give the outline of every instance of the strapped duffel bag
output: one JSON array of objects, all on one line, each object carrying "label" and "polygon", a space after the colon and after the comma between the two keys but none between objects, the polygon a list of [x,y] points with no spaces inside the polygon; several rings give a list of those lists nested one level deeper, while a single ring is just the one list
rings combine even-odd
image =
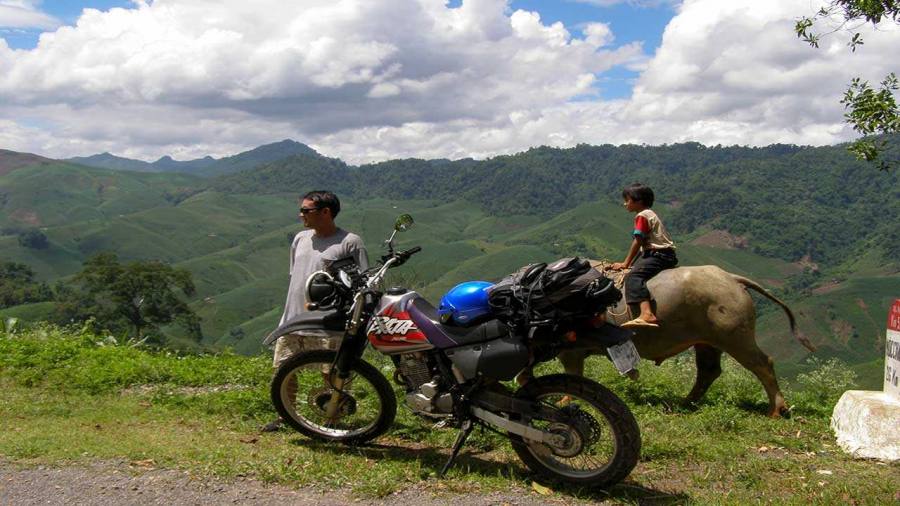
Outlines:
[{"label": "strapped duffel bag", "polygon": [[621,299],[621,293],[608,278],[598,271],[592,268],[587,260],[575,257],[561,259],[549,264],[530,264],[502,280],[489,290],[489,303],[496,317],[509,321],[522,321],[526,322],[537,319],[567,319],[579,317],[589,317],[601,312]]}]

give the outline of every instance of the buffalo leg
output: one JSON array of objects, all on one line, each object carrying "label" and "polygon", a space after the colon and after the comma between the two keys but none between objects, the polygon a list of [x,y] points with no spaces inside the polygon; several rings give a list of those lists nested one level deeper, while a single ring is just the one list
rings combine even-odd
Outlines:
[{"label": "buffalo leg", "polygon": [[568,374],[584,377],[584,365],[587,354],[583,351],[579,350],[569,350],[560,352],[558,357],[567,375]]},{"label": "buffalo leg", "polygon": [[755,339],[750,339],[742,342],[754,343],[752,348],[733,353],[729,352],[739,363],[754,374],[762,384],[767,394],[769,402],[769,411],[768,415],[771,417],[779,417],[788,411],[785,401],[779,387],[775,373],[772,359],[757,347],[755,345]]},{"label": "buffalo leg", "polygon": [[694,345],[697,374],[694,386],[688,395],[686,401],[692,404],[698,402],[705,394],[711,385],[721,374],[721,359],[722,351],[709,345],[703,344]]},{"label": "buffalo leg", "polygon": [[[569,374],[584,377],[584,365],[587,353],[581,350],[568,350],[560,352],[558,358],[563,366],[566,374]],[[524,386],[529,381],[533,378],[533,367],[528,367],[519,373],[515,379],[520,386]]]}]

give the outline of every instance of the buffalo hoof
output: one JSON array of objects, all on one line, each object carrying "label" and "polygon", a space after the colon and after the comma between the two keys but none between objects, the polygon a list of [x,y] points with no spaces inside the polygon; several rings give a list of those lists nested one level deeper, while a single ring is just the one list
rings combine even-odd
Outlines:
[{"label": "buffalo hoof", "polygon": [[684,398],[680,404],[682,409],[690,411],[695,411],[699,409],[699,405],[700,399]]},{"label": "buffalo hoof", "polygon": [[772,410],[769,414],[769,417],[774,418],[778,418],[791,419],[791,408],[784,405],[781,405]]}]

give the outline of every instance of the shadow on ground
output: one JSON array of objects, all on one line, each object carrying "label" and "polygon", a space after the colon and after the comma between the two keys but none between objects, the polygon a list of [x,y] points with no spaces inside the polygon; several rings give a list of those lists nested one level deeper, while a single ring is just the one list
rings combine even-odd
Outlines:
[{"label": "shadow on ground", "polygon": [[[447,474],[451,477],[463,477],[467,472],[489,477],[500,476],[526,484],[530,479],[551,487],[555,491],[578,499],[596,501],[626,501],[644,505],[667,505],[684,504],[690,501],[690,497],[683,493],[674,494],[646,487],[629,479],[607,490],[593,489],[557,483],[547,483],[542,479],[533,475],[517,460],[507,462],[493,459],[491,455],[464,449],[456,460],[454,466]],[[354,447],[354,451],[370,459],[391,462],[406,462],[419,460],[424,466],[435,471],[427,476],[422,476],[423,480],[437,480],[436,475],[449,457],[450,449],[416,448],[395,445],[375,444]],[[319,442],[300,437],[291,440],[291,444],[318,451],[341,455],[346,454],[347,447],[339,444]]]}]

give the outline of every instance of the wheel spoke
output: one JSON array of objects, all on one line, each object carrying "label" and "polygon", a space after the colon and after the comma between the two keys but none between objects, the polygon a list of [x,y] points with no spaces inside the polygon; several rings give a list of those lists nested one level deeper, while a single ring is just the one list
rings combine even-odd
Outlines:
[{"label": "wheel spoke", "polygon": [[341,394],[337,400],[338,405],[336,416],[328,416],[328,411],[334,391],[334,381],[322,371],[329,370],[331,363],[313,362],[294,369],[293,374],[298,385],[296,399],[284,399],[285,405],[289,406],[297,421],[315,431],[319,431],[331,436],[346,437],[366,430],[376,423],[381,409],[380,400],[375,387],[366,378],[354,373],[343,382]]},{"label": "wheel spoke", "polygon": [[553,448],[540,449],[535,445],[529,446],[533,455],[546,466],[563,475],[579,476],[598,472],[608,466],[615,453],[614,432],[605,416],[586,400],[574,395],[554,392],[537,398],[544,406],[555,410],[568,417],[570,422],[563,424],[536,420],[531,424],[541,430],[559,433],[565,432],[569,441],[575,440],[578,446],[557,449]]}]

